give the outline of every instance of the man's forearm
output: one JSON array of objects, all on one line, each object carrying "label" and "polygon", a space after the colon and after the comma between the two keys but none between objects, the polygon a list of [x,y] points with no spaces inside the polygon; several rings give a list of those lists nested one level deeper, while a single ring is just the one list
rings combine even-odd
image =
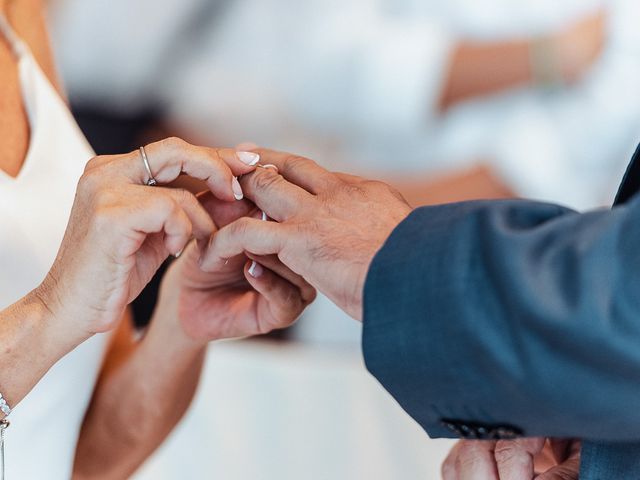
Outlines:
[{"label": "man's forearm", "polygon": [[[115,479],[128,478],[162,442],[181,418],[190,404],[197,386],[205,354],[205,345],[193,341],[186,337],[174,319],[161,318],[163,310],[158,310],[144,339],[132,348],[123,349],[121,340],[108,359],[83,426],[77,450],[74,472],[74,479]],[[125,330],[122,335],[131,335]]]}]

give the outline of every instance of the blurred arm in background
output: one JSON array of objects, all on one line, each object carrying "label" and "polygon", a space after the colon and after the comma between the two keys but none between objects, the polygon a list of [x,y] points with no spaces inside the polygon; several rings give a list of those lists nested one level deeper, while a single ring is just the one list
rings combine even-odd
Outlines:
[{"label": "blurred arm in background", "polygon": [[[362,137],[393,137],[408,131],[427,132],[434,120],[451,107],[470,100],[537,85],[532,65],[532,51],[543,39],[547,57],[559,79],[568,83],[583,77],[604,46],[605,21],[602,12],[588,14],[538,35],[526,33],[493,40],[479,40],[454,32],[443,19],[404,7],[389,12],[383,2],[370,0],[307,2],[301,4],[288,0],[168,1],[160,11],[148,0],[110,2],[107,9],[98,2],[58,0],[54,17],[54,32],[72,98],[79,105],[94,102],[112,110],[126,110],[144,105],[165,108],[166,118],[181,129],[175,133],[197,142],[235,144],[246,140],[307,152],[310,136],[362,143]],[[513,189],[494,172],[491,159],[481,154],[489,162],[448,175],[442,185],[409,175],[395,183],[417,205],[471,198],[502,198]],[[142,13],[157,28],[140,31],[134,24]],[[78,51],[77,45],[92,41],[90,56]],[[114,31],[136,33],[135,43],[128,35],[112,36]],[[95,31],[107,23],[109,31]],[[436,193],[425,196],[426,187]],[[93,22],[91,18],[110,20]],[[303,140],[307,146],[294,143]]]},{"label": "blurred arm in background", "polygon": [[486,42],[482,43],[465,41],[458,43],[453,50],[447,78],[440,96],[440,106],[443,111],[456,103],[475,97],[498,93],[515,87],[535,85],[536,73],[532,64],[535,49],[541,48],[547,50],[541,53],[549,56],[550,68],[559,70],[554,73],[557,80],[569,83],[574,82],[581,78],[601,53],[605,43],[605,16],[603,12],[590,15],[544,38],[528,38],[516,39],[499,42]]}]

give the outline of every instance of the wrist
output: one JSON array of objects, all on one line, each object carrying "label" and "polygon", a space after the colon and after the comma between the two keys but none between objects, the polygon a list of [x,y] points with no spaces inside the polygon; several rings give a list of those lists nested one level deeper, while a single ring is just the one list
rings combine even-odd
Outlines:
[{"label": "wrist", "polygon": [[51,297],[56,296],[41,285],[25,296],[21,301],[19,307],[22,316],[33,320],[31,327],[39,331],[43,342],[50,346],[52,358],[59,358],[74,349],[92,336],[92,335],[74,325],[69,314],[62,309],[58,301]]},{"label": "wrist", "polygon": [[566,79],[563,67],[566,63],[563,58],[562,49],[562,38],[555,36],[535,38],[530,41],[529,49],[530,57],[531,74],[533,85],[540,88],[552,90],[564,86]]},{"label": "wrist", "polygon": [[55,339],[70,346],[70,350],[74,348],[85,341],[93,335],[87,329],[81,328],[77,321],[79,316],[67,307],[63,297],[55,288],[55,284],[48,276],[41,284],[24,298],[25,305],[39,316],[42,320],[42,324],[49,338]]},{"label": "wrist", "polygon": [[209,343],[208,340],[199,339],[188,334],[180,317],[180,297],[182,293],[179,281],[172,275],[174,268],[170,268],[162,281],[157,304],[156,304],[146,337],[151,336],[167,343],[172,349],[185,350],[199,350],[205,347]]}]

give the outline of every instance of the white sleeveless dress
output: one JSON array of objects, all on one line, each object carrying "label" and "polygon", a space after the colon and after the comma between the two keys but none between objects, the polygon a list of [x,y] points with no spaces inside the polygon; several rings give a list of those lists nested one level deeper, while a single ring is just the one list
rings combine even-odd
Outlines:
[{"label": "white sleeveless dress", "polygon": [[[0,309],[9,306],[40,284],[51,267],[61,243],[73,202],[76,186],[86,163],[94,154],[65,104],[38,65],[28,48],[15,34],[4,16],[0,15],[0,32],[12,47],[18,63],[23,98],[31,129],[31,139],[26,159],[18,176],[14,178],[0,170]],[[61,359],[14,409],[10,417],[11,424],[6,433],[6,479],[11,480],[59,480],[70,479],[78,435],[99,372],[108,338],[102,335],[92,338]]]}]

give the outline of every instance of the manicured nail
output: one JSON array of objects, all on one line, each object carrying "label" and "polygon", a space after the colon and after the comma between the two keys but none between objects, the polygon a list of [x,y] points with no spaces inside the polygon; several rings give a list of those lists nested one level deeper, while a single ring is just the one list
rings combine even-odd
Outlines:
[{"label": "manicured nail", "polygon": [[232,189],[236,200],[242,200],[244,196],[243,193],[242,188],[236,177],[234,177],[232,181]]},{"label": "manicured nail", "polygon": [[254,166],[258,163],[260,159],[260,155],[256,153],[252,152],[244,151],[238,151],[236,153],[239,160],[245,164],[250,166]]},{"label": "manicured nail", "polygon": [[266,165],[261,165],[261,167],[266,168],[273,169],[277,172],[279,171],[278,167],[276,165],[270,164],[264,164]]},{"label": "manicured nail", "polygon": [[268,219],[268,218],[267,214],[263,211],[262,210],[261,219],[263,221],[267,221]]},{"label": "manicured nail", "polygon": [[249,275],[250,275],[255,278],[259,277],[263,274],[264,270],[262,266],[254,261],[252,261],[252,263],[249,269],[248,270]]}]

